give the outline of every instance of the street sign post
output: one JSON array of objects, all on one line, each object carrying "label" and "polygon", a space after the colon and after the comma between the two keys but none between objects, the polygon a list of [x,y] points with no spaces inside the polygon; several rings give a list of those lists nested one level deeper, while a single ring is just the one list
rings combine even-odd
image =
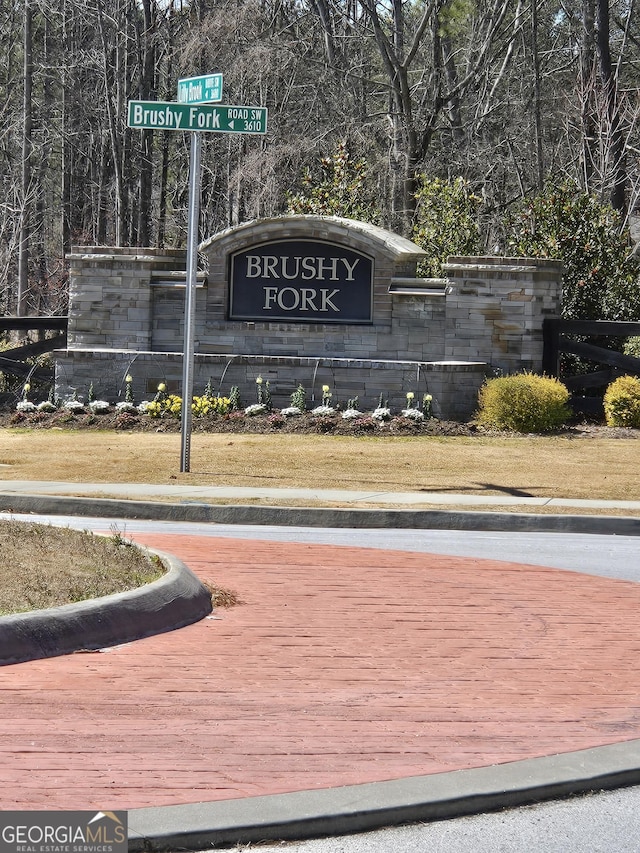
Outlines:
[{"label": "street sign post", "polygon": [[128,126],[132,128],[147,129],[196,131],[224,133],[265,134],[267,129],[267,109],[262,107],[253,107],[229,105],[187,104],[172,102],[144,101],[129,101]]},{"label": "street sign post", "polygon": [[203,76],[182,79],[178,81],[177,98],[178,102],[187,104],[200,103],[213,103],[220,102],[222,98],[222,92],[223,74],[212,74]]},{"label": "street sign post", "polygon": [[191,148],[189,186],[187,256],[185,304],[182,391],[181,456],[180,472],[190,472],[190,446],[191,442],[195,328],[198,232],[201,174],[200,164],[201,160],[201,134],[194,132],[191,136]]},{"label": "street sign post", "polygon": [[182,391],[182,421],[181,472],[190,472],[190,446],[192,415],[195,310],[200,184],[201,132],[256,134],[265,134],[267,129],[267,108],[213,104],[209,102],[221,100],[222,74],[185,79],[178,81],[178,102],[130,101],[128,107],[128,128],[191,131],[191,143],[188,214],[187,258]]}]

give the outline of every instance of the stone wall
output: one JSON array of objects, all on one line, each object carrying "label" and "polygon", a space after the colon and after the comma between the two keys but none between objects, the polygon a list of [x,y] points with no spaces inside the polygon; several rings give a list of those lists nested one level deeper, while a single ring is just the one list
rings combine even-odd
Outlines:
[{"label": "stone wall", "polygon": [[527,370],[541,372],[543,344],[542,330],[544,318],[560,316],[560,284],[562,269],[560,261],[541,259],[478,257],[452,257],[444,267],[450,284],[447,296],[444,357],[488,362],[493,370],[509,374]]},{"label": "stone wall", "polygon": [[[381,393],[395,409],[403,407],[407,391],[432,394],[437,416],[464,420],[473,414],[480,385],[489,371],[541,370],[543,317],[559,315],[560,266],[554,261],[494,258],[452,258],[446,269],[447,279],[433,280],[416,278],[416,264],[425,254],[411,242],[374,226],[330,217],[295,216],[254,222],[219,234],[200,247],[204,270],[199,274],[196,301],[194,394],[201,393],[208,382],[225,395],[238,384],[247,403],[254,402],[256,376],[270,381],[275,406],[285,406],[299,382],[306,388],[310,402],[320,400],[322,384],[329,384],[338,402],[357,396],[363,409],[374,408]],[[126,373],[133,375],[137,400],[151,398],[161,380],[179,394],[181,389],[186,257],[184,251],[84,247],[70,255],[71,271],[68,350],[55,353],[57,394],[85,396],[91,383],[97,396],[113,402],[122,397]],[[373,260],[373,323],[276,322],[229,320],[229,259],[238,248],[309,236],[368,254]]]},{"label": "stone wall", "polygon": [[[381,392],[395,412],[406,406],[406,392],[413,391],[419,404],[423,393],[432,394],[434,415],[447,419],[464,421],[473,414],[478,389],[486,376],[486,364],[454,362],[429,362],[425,363],[321,358],[207,355],[196,354],[194,366],[194,394],[200,394],[210,381],[215,392],[226,396],[233,385],[240,387],[243,406],[256,402],[256,378],[260,376],[270,383],[274,405],[279,408],[290,405],[290,396],[300,383],[306,389],[309,406],[321,404],[323,384],[331,386],[333,402],[345,407],[347,400],[357,396],[361,409],[372,410],[377,405]],[[78,350],[57,353],[56,370],[59,394],[66,395],[75,392],[86,399],[86,391],[92,383],[97,397],[115,402],[124,399],[126,374],[132,374],[135,402],[152,399],[159,383],[164,381],[170,392],[180,394],[183,356],[179,353],[158,353],[102,350],[96,351]]]},{"label": "stone wall", "polygon": [[108,348],[139,351],[152,349],[153,307],[153,278],[164,277],[175,280],[176,273],[184,283],[186,259],[184,251],[93,247],[84,247],[74,251],[68,258],[70,265],[68,344],[71,349],[90,348]]}]

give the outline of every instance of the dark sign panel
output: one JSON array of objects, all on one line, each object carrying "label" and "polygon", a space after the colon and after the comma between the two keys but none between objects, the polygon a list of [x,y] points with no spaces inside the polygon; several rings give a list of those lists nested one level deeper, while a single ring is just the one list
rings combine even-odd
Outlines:
[{"label": "dark sign panel", "polygon": [[232,255],[231,264],[229,318],[240,320],[333,323],[372,323],[373,298],[373,260],[368,256],[345,247],[317,240],[280,240],[252,247]]}]

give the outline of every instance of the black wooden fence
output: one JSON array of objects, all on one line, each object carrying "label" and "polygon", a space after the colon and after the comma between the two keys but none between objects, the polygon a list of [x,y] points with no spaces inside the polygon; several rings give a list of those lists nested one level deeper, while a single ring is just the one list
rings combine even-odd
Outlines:
[{"label": "black wooden fence", "polygon": [[[602,398],[607,385],[617,377],[626,374],[640,376],[640,358],[625,355],[601,344],[603,338],[623,338],[640,335],[640,322],[620,321],[591,321],[556,319],[545,319],[543,327],[543,372],[548,375],[559,377],[572,393],[571,403],[575,412],[598,413],[602,411]],[[577,355],[584,361],[596,363],[597,369],[590,372],[570,375],[561,375],[561,353]],[[599,343],[584,341],[585,337],[594,339]]]},{"label": "black wooden fence", "polygon": [[0,317],[0,332],[9,331],[36,331],[39,335],[46,331],[58,331],[57,335],[32,342],[24,343],[10,349],[0,351],[0,372],[11,374],[20,378],[25,378],[30,375],[34,379],[44,381],[53,377],[53,370],[46,368],[34,368],[29,359],[55,349],[66,347],[68,319],[66,316],[38,316],[36,317]]}]

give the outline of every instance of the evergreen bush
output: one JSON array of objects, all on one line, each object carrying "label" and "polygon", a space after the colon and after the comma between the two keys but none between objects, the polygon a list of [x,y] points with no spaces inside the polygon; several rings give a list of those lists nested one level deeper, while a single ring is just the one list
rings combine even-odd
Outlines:
[{"label": "evergreen bush", "polygon": [[571,411],[568,405],[569,393],[565,385],[556,379],[526,372],[487,380],[480,390],[477,419],[479,423],[496,428],[526,433],[546,432],[560,427],[571,417]]},{"label": "evergreen bush", "polygon": [[623,353],[626,355],[638,358],[640,358],[640,336],[632,336],[627,339],[624,345],[623,349]]},{"label": "evergreen bush", "polygon": [[630,250],[628,232],[623,229],[619,214],[597,197],[581,191],[573,182],[567,181],[548,185],[543,192],[534,198],[526,200],[510,228],[512,234],[507,250],[519,256],[561,259],[564,268],[563,277],[562,312],[564,318],[575,319],[634,320],[640,311],[639,260]]},{"label": "evergreen bush", "polygon": [[604,397],[604,403],[605,419],[608,426],[640,428],[640,379],[634,376],[626,375],[616,379],[607,387]]},{"label": "evergreen bush", "polygon": [[472,191],[471,185],[461,177],[448,180],[421,175],[419,188],[416,195],[417,203],[416,221],[412,239],[430,255],[429,260],[420,262],[419,275],[427,277],[441,277],[443,273],[443,265],[449,256],[463,255],[478,255],[482,249],[482,241],[479,220],[483,204],[482,199]]}]

